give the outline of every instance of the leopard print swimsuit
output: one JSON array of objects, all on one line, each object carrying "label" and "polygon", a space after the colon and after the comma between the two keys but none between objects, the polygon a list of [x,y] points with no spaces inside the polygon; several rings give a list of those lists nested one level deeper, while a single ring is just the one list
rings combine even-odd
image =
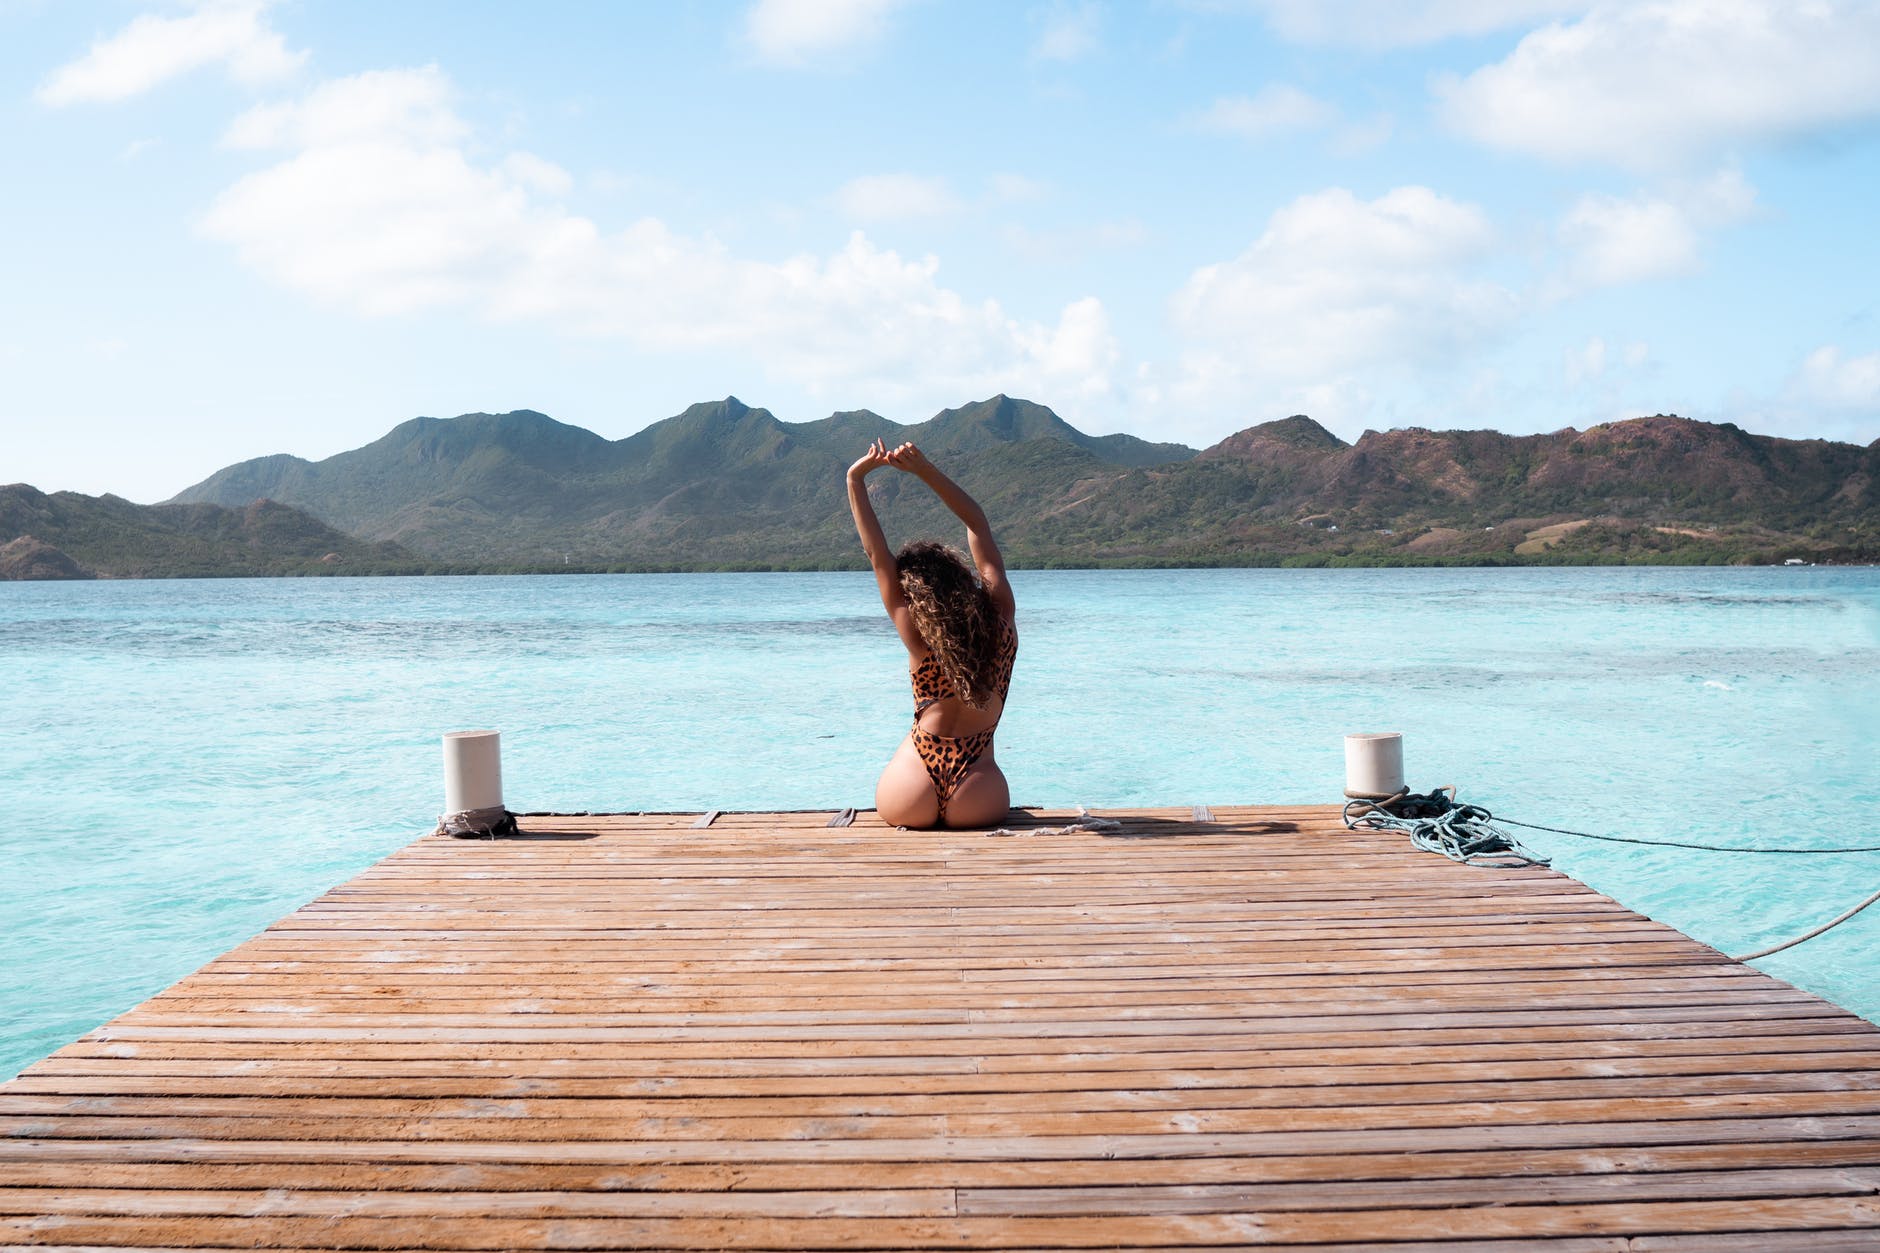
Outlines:
[{"label": "leopard print swimsuit", "polygon": [[[959,737],[940,736],[921,727],[917,721],[926,708],[957,693],[941,671],[936,655],[928,653],[911,672],[915,709],[915,722],[911,735],[915,749],[932,781],[939,804],[938,819],[944,823],[947,803],[972,767],[992,744],[996,724],[982,731]],[[1008,693],[1017,649],[1017,636],[1013,624],[1007,619],[999,646],[997,690],[1003,703]]]}]

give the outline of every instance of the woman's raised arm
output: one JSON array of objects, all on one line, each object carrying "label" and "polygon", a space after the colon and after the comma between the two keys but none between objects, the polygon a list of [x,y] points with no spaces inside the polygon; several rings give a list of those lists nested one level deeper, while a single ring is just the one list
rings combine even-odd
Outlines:
[{"label": "woman's raised arm", "polygon": [[928,650],[914,623],[900,581],[898,568],[868,494],[866,477],[872,470],[891,464],[883,441],[877,439],[847,471],[847,493],[852,515],[862,546],[876,577],[881,601],[904,644],[912,655],[923,654]]},{"label": "woman's raised arm", "polygon": [[994,603],[1009,620],[1015,615],[1015,601],[1007,578],[1002,555],[983,509],[967,492],[942,472],[913,443],[905,443],[885,455],[890,465],[919,477],[967,527],[970,553],[981,580]]}]

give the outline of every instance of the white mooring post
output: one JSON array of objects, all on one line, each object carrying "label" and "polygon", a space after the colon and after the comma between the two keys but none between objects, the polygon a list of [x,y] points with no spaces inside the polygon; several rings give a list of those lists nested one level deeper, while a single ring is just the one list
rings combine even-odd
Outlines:
[{"label": "white mooring post", "polygon": [[500,759],[500,733],[492,730],[447,732],[442,739],[445,790],[444,813],[447,817],[504,809]]},{"label": "white mooring post", "polygon": [[1345,795],[1349,798],[1367,800],[1386,800],[1404,790],[1402,733],[1354,733],[1344,736],[1346,767]]}]

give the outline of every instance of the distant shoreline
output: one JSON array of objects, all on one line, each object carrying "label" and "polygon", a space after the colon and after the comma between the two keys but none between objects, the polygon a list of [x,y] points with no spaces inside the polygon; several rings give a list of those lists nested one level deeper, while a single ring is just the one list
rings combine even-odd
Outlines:
[{"label": "distant shoreline", "polygon": [[[1097,564],[1007,563],[1015,571],[1064,571],[1071,572],[1223,570],[1496,569],[1834,569],[1839,570],[1880,569],[1880,562],[1820,561],[1792,565],[1773,561],[1697,562],[1643,559],[1594,561],[1536,560],[1467,560],[1452,558],[1417,560],[1359,560],[1332,558],[1320,561],[1291,560],[1195,563],[1117,561]],[[200,571],[44,579],[0,579],[0,583],[106,583],[257,579],[292,580],[307,579],[482,578],[620,575],[866,573],[863,565],[643,565],[637,565],[352,571],[334,568],[273,573]]]}]

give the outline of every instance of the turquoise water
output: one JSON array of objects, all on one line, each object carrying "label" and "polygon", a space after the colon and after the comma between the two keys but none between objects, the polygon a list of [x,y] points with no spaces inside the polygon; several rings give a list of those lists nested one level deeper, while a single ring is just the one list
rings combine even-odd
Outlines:
[{"label": "turquoise water", "polygon": [[[0,794],[7,798],[0,938],[0,1075],[125,1009],[428,828],[441,804],[438,735],[449,728],[501,728],[508,804],[517,809],[829,808],[871,804],[873,778],[910,721],[904,659],[865,574],[186,581],[0,585]],[[1447,783],[1508,816],[1582,829],[1726,842],[1880,844],[1880,570],[1742,569],[1018,572],[1022,648],[998,751],[1020,804],[1162,805],[1336,801],[1342,784],[1342,733],[1402,729],[1413,785]],[[1753,857],[1622,847],[1535,834],[1561,868],[1730,952],[1799,932],[1880,886],[1880,856]],[[1774,973],[1880,1019],[1880,907],[1823,938],[1764,963]]]}]

